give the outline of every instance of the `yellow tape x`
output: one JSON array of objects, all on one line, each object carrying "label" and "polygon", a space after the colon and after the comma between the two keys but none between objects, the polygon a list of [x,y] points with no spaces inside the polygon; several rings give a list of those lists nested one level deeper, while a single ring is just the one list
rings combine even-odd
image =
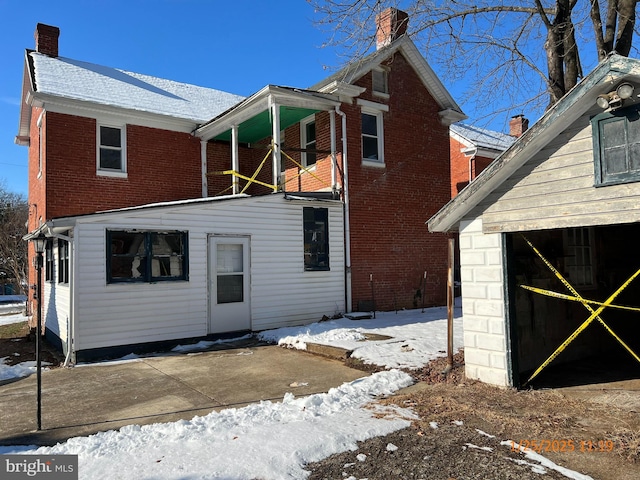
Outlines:
[{"label": "yellow tape x", "polygon": [[[640,273],[640,268],[626,281],[603,303],[589,301],[584,299],[571,285],[553,265],[542,255],[528,239],[523,235],[522,237],[544,263],[573,295],[575,299],[581,303],[592,314],[546,359],[523,385],[524,387],[530,382],[547,366],[588,326],[596,318],[610,334],[640,363],[640,359],[624,341],[619,337],[613,331],[602,319],[599,315],[606,307],[613,307],[612,303],[615,299]],[[599,306],[597,310],[593,310],[589,303],[597,303]],[[550,292],[557,296],[562,296],[554,292]],[[532,287],[527,288],[532,289]]]}]

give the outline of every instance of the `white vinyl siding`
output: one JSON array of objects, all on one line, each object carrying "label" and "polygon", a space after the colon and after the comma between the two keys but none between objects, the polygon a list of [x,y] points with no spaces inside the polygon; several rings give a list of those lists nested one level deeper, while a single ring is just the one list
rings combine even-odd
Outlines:
[{"label": "white vinyl siding", "polygon": [[598,188],[594,186],[594,162],[591,124],[587,113],[566,129],[485,199],[468,215],[482,214],[484,232],[510,232],[636,222],[640,221],[640,183],[631,183]]},{"label": "white vinyl siding", "polygon": [[59,337],[63,344],[66,352],[66,343],[67,343],[70,313],[70,288],[68,283],[58,283],[59,267],[59,252],[56,242],[61,240],[53,240],[52,257],[52,281],[48,282],[43,282],[42,286],[43,292],[43,306],[46,317],[45,327]]},{"label": "white vinyl siding", "polygon": [[[128,344],[203,336],[208,334],[207,242],[210,235],[243,235],[251,238],[250,274],[251,278],[251,327],[254,331],[319,321],[323,316],[345,311],[343,224],[342,203],[286,200],[280,194],[260,197],[244,198],[79,217],[76,226],[78,269],[75,281],[76,315],[76,349],[80,350]],[[188,231],[189,282],[175,282],[106,284],[106,230],[133,229]],[[331,271],[309,272],[304,270],[303,209],[306,205],[329,209],[330,247]]]}]

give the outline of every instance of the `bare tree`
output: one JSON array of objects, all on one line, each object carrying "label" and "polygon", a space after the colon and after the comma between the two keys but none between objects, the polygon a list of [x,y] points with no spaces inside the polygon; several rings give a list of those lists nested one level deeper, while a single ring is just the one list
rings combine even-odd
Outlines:
[{"label": "bare tree", "polygon": [[21,239],[27,232],[26,223],[28,219],[28,203],[22,195],[7,190],[4,185],[0,182],[0,269],[15,280],[15,284],[20,294],[26,294],[25,289],[27,274],[27,242]]},{"label": "bare tree", "polygon": [[408,34],[426,54],[429,61],[448,81],[465,86],[461,103],[479,112],[486,118],[509,111],[520,113],[527,109],[538,114],[555,103],[579,81],[585,69],[590,69],[612,52],[627,56],[631,53],[638,0],[532,0],[524,2],[513,2],[481,0],[409,0],[404,2],[373,0],[308,0],[314,5],[318,18],[316,23],[327,30],[328,40],[326,44],[336,47],[352,59],[363,55],[373,45],[376,15],[391,5],[405,11],[410,15]]}]

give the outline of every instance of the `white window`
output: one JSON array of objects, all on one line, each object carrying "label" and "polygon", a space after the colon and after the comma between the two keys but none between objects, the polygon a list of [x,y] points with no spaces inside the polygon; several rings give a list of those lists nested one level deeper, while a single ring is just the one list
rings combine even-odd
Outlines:
[{"label": "white window", "polygon": [[303,152],[301,158],[301,163],[306,167],[310,167],[315,165],[317,160],[317,155],[314,151],[317,149],[316,136],[316,129],[315,114],[302,120],[300,124],[301,128],[301,147],[305,150],[313,150],[313,152]]},{"label": "white window", "polygon": [[367,110],[363,109],[361,114],[362,132],[362,155],[363,163],[384,164],[383,129],[383,117],[381,111]]},{"label": "white window", "polygon": [[126,139],[124,126],[98,124],[97,129],[97,170],[99,175],[114,176],[126,176]]},{"label": "white window", "polygon": [[372,70],[372,87],[373,93],[379,96],[388,96],[389,92],[388,87],[388,74],[387,70],[381,68]]}]

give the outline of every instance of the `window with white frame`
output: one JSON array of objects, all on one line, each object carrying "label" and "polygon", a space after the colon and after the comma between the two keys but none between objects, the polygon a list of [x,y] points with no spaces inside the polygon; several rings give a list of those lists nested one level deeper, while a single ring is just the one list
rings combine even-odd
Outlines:
[{"label": "window with white frame", "polygon": [[126,145],[125,130],[124,126],[119,126],[102,124],[98,124],[97,129],[97,142],[98,146],[97,159],[97,170],[100,175],[106,175],[121,176],[126,174]]},{"label": "window with white frame", "polygon": [[588,227],[580,227],[576,228],[569,228],[564,231],[565,257],[565,270],[568,275],[570,283],[577,288],[588,288],[595,287],[595,275],[593,261],[593,250],[594,248],[593,229]]},{"label": "window with white frame", "polygon": [[362,133],[362,156],[363,162],[368,162],[380,164],[384,164],[383,129],[383,118],[382,111],[363,108],[361,113]]},{"label": "window with white frame", "polygon": [[301,147],[305,150],[313,150],[313,152],[305,151],[302,153],[301,162],[305,167],[310,167],[316,164],[317,158],[315,151],[317,149],[316,136],[316,129],[315,114],[301,121]]}]

